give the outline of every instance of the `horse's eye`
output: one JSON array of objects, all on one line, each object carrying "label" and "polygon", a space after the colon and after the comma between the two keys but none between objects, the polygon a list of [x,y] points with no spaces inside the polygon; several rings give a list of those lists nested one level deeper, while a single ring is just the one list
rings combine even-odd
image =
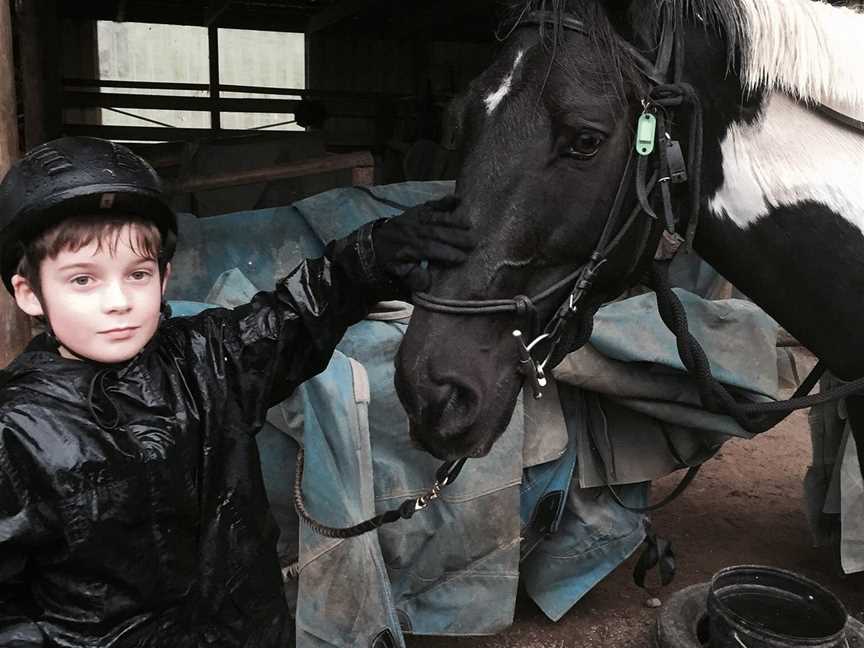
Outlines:
[{"label": "horse's eye", "polygon": [[578,134],[566,147],[562,153],[566,157],[581,159],[588,159],[596,155],[603,142],[603,138],[598,132],[584,131]]}]

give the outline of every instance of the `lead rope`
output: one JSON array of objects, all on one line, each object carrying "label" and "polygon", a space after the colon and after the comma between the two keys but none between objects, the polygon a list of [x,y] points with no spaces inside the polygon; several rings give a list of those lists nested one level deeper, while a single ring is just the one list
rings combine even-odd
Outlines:
[{"label": "lead rope", "polygon": [[431,489],[419,497],[406,499],[401,505],[358,524],[346,527],[336,527],[328,526],[314,519],[305,506],[302,488],[305,454],[302,446],[298,452],[294,486],[294,502],[296,511],[303,521],[317,534],[331,538],[344,539],[359,536],[377,529],[384,525],[403,519],[410,519],[417,512],[424,509],[432,502],[440,497],[443,489],[455,481],[468,458],[444,463],[436,473],[436,480]]}]

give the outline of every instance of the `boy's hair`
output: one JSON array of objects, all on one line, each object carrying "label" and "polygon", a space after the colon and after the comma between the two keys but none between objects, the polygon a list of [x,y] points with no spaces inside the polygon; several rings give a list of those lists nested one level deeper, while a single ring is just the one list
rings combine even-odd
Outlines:
[{"label": "boy's hair", "polygon": [[26,279],[38,293],[41,287],[39,274],[42,262],[47,259],[55,258],[62,252],[68,250],[75,252],[96,241],[98,251],[105,249],[113,256],[120,241],[121,233],[124,227],[130,226],[128,243],[135,253],[145,258],[151,258],[159,263],[159,269],[163,276],[166,263],[163,259],[162,248],[162,237],[158,228],[152,221],[142,217],[113,214],[95,216],[81,215],[65,219],[27,244],[21,260],[18,265],[17,273]]}]

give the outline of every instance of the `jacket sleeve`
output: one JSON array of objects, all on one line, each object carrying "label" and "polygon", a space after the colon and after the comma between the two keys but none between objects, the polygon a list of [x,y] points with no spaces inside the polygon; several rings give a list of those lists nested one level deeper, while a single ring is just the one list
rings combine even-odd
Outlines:
[{"label": "jacket sleeve", "polygon": [[209,340],[208,346],[221,348],[222,353],[207,353],[216,364],[216,376],[224,376],[232,398],[238,398],[246,419],[257,429],[263,422],[267,409],[291,394],[298,385],[326,368],[337,345],[349,326],[363,319],[374,302],[398,296],[398,288],[386,279],[377,266],[372,245],[373,222],[359,229],[347,237],[329,245],[323,258],[305,260],[276,285],[275,291],[257,293],[251,302],[229,311],[206,311],[197,318],[190,318]]},{"label": "jacket sleeve", "polygon": [[2,462],[0,462],[0,646],[36,647],[44,645],[43,634],[33,618],[33,608],[29,588],[22,577],[27,561],[26,545],[28,536],[32,535],[33,524],[19,498],[8,473],[2,469]]}]

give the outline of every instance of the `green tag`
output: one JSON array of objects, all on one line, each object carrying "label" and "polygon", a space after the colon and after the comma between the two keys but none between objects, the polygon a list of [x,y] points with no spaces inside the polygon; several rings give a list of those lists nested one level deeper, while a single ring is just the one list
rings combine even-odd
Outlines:
[{"label": "green tag", "polygon": [[656,128],[656,119],[654,115],[650,113],[643,113],[640,117],[637,124],[636,147],[637,153],[643,156],[649,155],[653,152],[655,144]]}]

